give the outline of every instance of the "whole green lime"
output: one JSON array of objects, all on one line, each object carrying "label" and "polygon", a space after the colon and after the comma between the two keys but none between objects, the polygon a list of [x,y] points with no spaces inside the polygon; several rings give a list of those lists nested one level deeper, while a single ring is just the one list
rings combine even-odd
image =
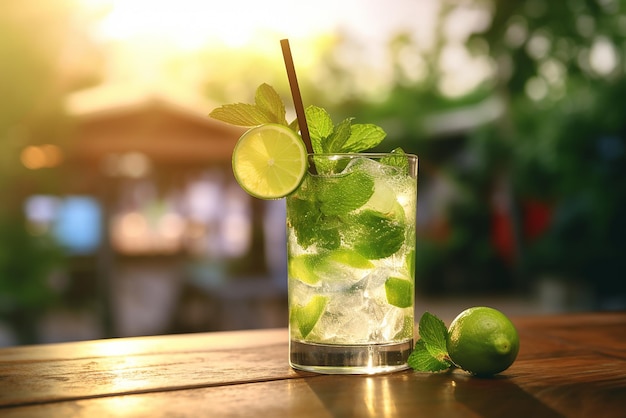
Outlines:
[{"label": "whole green lime", "polygon": [[448,329],[447,344],[448,355],[455,365],[475,375],[486,376],[497,374],[507,369],[516,359],[519,349],[519,337],[516,329],[512,322],[501,311],[488,307],[472,307],[462,312],[453,320]]}]

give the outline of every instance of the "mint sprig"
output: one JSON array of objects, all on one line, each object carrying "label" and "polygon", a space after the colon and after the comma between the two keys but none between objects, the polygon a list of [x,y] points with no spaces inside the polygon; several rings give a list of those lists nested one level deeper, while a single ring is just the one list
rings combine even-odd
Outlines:
[{"label": "mint sprig", "polygon": [[305,109],[306,117],[314,153],[352,153],[361,152],[372,148],[378,145],[386,136],[385,131],[377,125],[369,124],[353,124],[353,118],[347,118],[335,125],[327,112],[322,108],[315,106],[310,106]]},{"label": "mint sprig", "polygon": [[426,311],[419,320],[419,334],[421,338],[416,343],[414,349],[410,355],[408,361],[409,366],[417,371],[432,372],[444,371],[453,366],[447,351],[446,342],[448,330],[442,320]]},{"label": "mint sprig", "polygon": [[[373,124],[353,124],[353,118],[347,118],[335,125],[327,111],[317,106],[310,106],[305,109],[305,117],[306,117],[314,153],[353,153],[365,151],[378,145],[387,136],[383,129]],[[237,126],[251,127],[269,123],[275,123],[287,126],[297,132],[298,128],[297,118],[288,124],[286,117],[286,112],[284,103],[279,95],[272,86],[263,83],[256,90],[254,104],[239,103],[223,105],[210,112],[209,117]]]}]

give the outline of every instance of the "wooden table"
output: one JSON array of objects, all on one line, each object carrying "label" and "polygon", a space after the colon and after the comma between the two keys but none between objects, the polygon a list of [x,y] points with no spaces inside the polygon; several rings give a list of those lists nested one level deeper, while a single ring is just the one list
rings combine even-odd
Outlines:
[{"label": "wooden table", "polygon": [[513,318],[521,337],[521,352],[512,367],[495,378],[483,379],[469,376],[460,371],[433,374],[408,371],[376,376],[329,376],[293,371],[287,364],[287,330],[278,329],[128,338],[0,349],[0,417],[100,417],[113,416],[180,417],[184,416],[301,417],[516,417],[626,417],[626,313],[592,313],[539,317]]}]

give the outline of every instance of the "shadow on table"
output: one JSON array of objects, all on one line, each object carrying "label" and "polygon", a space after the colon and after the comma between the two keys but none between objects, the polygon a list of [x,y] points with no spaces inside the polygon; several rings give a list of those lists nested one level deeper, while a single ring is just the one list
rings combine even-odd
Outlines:
[{"label": "shadow on table", "polygon": [[560,417],[561,415],[524,391],[505,376],[483,379],[469,376],[459,372],[435,374],[408,372],[374,376],[321,376],[307,381],[309,386],[332,416],[351,417],[380,417],[403,416],[456,417],[470,416],[491,417],[514,417],[518,416],[549,417]]},{"label": "shadow on table", "polygon": [[562,417],[563,415],[557,412],[520,388],[504,375],[500,375],[490,378],[481,378],[459,373],[450,373],[450,379],[455,388],[455,400],[482,417],[493,418],[522,416],[527,417]]}]

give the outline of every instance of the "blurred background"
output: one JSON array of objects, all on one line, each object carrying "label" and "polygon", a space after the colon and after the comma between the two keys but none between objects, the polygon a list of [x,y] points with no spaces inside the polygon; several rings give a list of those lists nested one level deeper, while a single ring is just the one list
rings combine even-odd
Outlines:
[{"label": "blurred background", "polygon": [[389,135],[380,151],[398,147],[420,156],[416,293],[416,315],[428,310],[447,319],[471,305],[490,305],[514,314],[626,309],[626,0],[360,0],[300,2],[285,0],[209,2],[198,0],[7,0],[0,7],[0,346],[127,336],[287,326],[284,202],[254,200],[241,191],[231,175],[230,155],[241,130],[209,119],[206,114],[221,104],[252,101],[255,88],[264,81],[274,86],[290,108],[291,99],[278,40],[289,37],[305,105],[313,104],[327,108],[337,121],[348,116],[383,126]]}]

